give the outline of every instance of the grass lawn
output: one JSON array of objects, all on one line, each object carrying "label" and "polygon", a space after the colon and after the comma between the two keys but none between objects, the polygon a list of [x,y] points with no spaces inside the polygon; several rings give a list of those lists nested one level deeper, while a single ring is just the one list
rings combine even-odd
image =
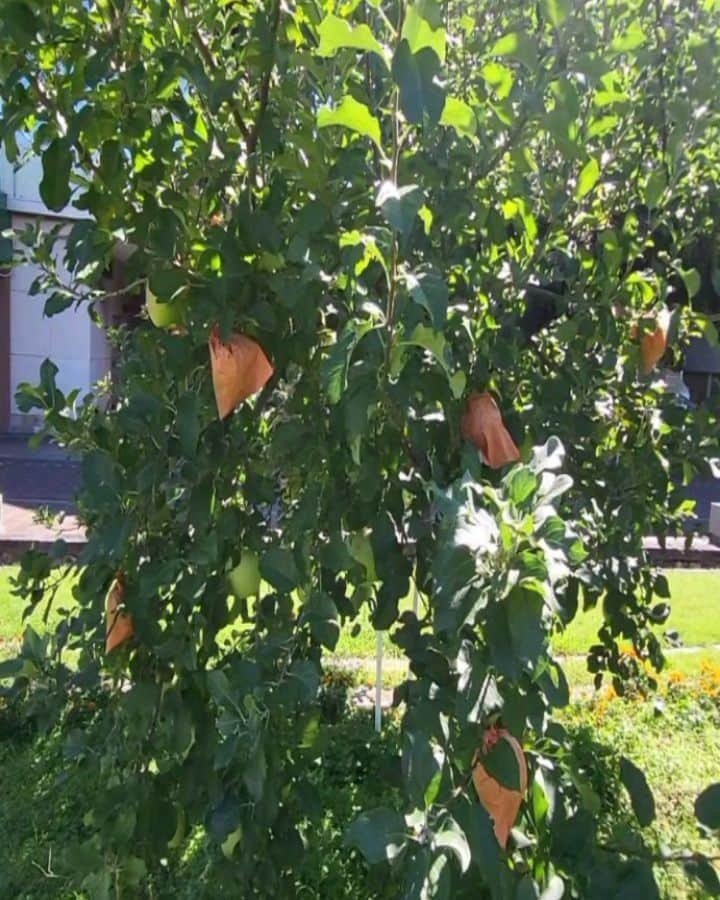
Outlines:
[{"label": "grass lawn", "polygon": [[[692,807],[696,795],[710,783],[720,780],[720,670],[703,689],[679,682],[666,689],[664,713],[659,714],[651,700],[618,699],[609,692],[573,704],[562,716],[591,785],[602,803],[598,814],[604,832],[633,821],[627,796],[618,781],[619,755],[625,755],[645,771],[656,799],[657,819],[643,833],[651,848],[659,855],[661,846],[717,853],[717,845],[697,834]],[[44,737],[13,726],[12,712],[0,709],[0,897],[15,900],[91,900],[91,896],[77,892],[68,879],[72,866],[65,854],[88,835],[82,821],[98,786],[88,780],[82,764],[69,763],[61,750],[69,728],[83,726],[71,716],[64,726]],[[402,894],[387,894],[385,869],[368,870],[343,844],[343,833],[360,809],[382,804],[392,807],[401,802],[387,768],[398,749],[398,717],[388,717],[381,737],[373,733],[370,715],[353,714],[334,724],[323,724],[325,754],[310,774],[324,814],[313,826],[298,877],[298,897],[314,897],[320,900],[370,900]],[[156,872],[153,896],[161,900],[217,900],[238,895],[218,892],[216,875],[224,865],[217,849],[207,845],[200,827],[189,845],[161,871]],[[701,900],[708,895],[690,881],[677,863],[655,868],[663,900]]]},{"label": "grass lawn", "polygon": [[[586,743],[593,788],[602,798],[609,827],[631,815],[625,794],[617,779],[618,756],[623,753],[645,770],[657,801],[657,821],[644,832],[653,847],[691,848],[717,854],[717,849],[698,837],[692,810],[694,798],[709,783],[720,780],[720,649],[709,645],[720,642],[720,572],[670,572],[673,612],[665,628],[677,629],[687,644],[699,645],[693,650],[669,650],[667,667],[660,680],[661,707],[652,699],[620,699],[607,687],[596,694],[582,690],[592,685],[581,654],[592,640],[601,616],[597,610],[581,613],[555,645],[567,654],[565,669],[578,699],[560,715],[579,743]],[[23,900],[87,900],[67,882],[66,849],[84,837],[83,819],[94,789],[62,755],[65,734],[31,735],[0,706],[0,898]],[[393,801],[383,774],[387,749],[396,750],[397,724],[393,713],[387,717],[382,739],[372,735],[370,714],[357,715],[328,728],[330,755],[317,770],[317,788],[326,816],[313,835],[299,879],[307,896],[371,900],[380,896],[378,872],[368,873],[360,861],[343,847],[342,833],[360,808]],[[178,900],[217,900],[212,874],[220,862],[216,850],[206,847],[201,829],[190,849],[158,877],[156,897]],[[367,684],[374,679],[375,634],[364,613],[357,635],[345,628],[337,655],[359,661],[356,680]],[[0,657],[11,650],[22,633],[22,603],[10,593],[11,568],[0,569]],[[691,882],[677,864],[655,868],[664,900],[700,900],[707,895]],[[404,679],[405,669],[397,649],[386,638],[389,659],[383,676],[386,688]],[[56,608],[73,603],[69,579],[56,598]],[[40,610],[30,620],[39,632],[44,627]],[[349,780],[349,771],[363,773]]]},{"label": "grass lawn", "polygon": [[[657,819],[645,832],[659,852],[662,847],[699,850],[712,856],[718,853],[717,838],[702,838],[698,832],[693,810],[694,799],[709,784],[720,781],[720,668],[707,667],[701,681],[676,679],[669,683],[663,693],[663,712],[659,711],[653,699],[618,699],[608,690],[591,700],[573,704],[562,716],[567,727],[585,732],[592,745],[590,766],[594,769],[592,777],[593,788],[602,796],[613,819],[627,807],[627,797],[611,767],[620,754],[626,756],[644,771],[656,801]],[[654,867],[662,896],[668,900],[699,900],[710,895],[688,879],[678,863]]]},{"label": "grass lawn", "polygon": [[37,608],[24,624],[22,618],[25,602],[12,594],[11,578],[17,573],[17,566],[0,566],[0,658],[9,654],[21,639],[25,624],[30,623],[39,634],[48,627],[53,628],[59,619],[58,609],[72,607],[74,601],[72,595],[73,581],[69,578],[64,579],[60,585],[48,616],[47,625],[43,620],[45,609],[44,602]]},{"label": "grass lawn", "polygon": [[[720,661],[720,651],[712,646],[720,643],[720,570],[699,571],[687,570],[674,570],[668,573],[672,612],[667,623],[657,631],[676,630],[686,646],[706,648],[703,653],[668,651],[669,668],[686,672],[697,667],[700,660]],[[377,636],[370,623],[369,609],[363,608],[356,622],[343,628],[334,658],[368,660],[368,664],[360,667],[363,674],[374,677],[372,661],[375,657]],[[0,656],[7,655],[20,639],[23,629],[22,616],[23,602],[11,594],[10,577],[17,571],[15,567],[0,567]],[[602,618],[602,609],[598,607],[588,611],[581,611],[567,629],[554,638],[554,647],[559,654],[580,657],[594,641]],[[52,627],[57,620],[59,608],[72,605],[72,581],[68,578],[60,587],[48,620]],[[566,667],[573,683],[591,683],[582,660],[566,660]],[[392,643],[388,634],[383,633],[384,657],[400,661],[402,651]],[[41,606],[30,618],[30,622],[39,632],[44,629]],[[412,609],[412,598],[407,598],[401,605],[402,609]],[[389,675],[389,681],[393,680],[394,669]],[[402,678],[400,669],[396,680]]]},{"label": "grass lawn", "polygon": [[[707,646],[720,643],[720,570],[674,570],[667,573],[671,595],[670,600],[671,614],[667,622],[656,629],[659,633],[672,630],[677,631],[686,646]],[[563,654],[582,654],[594,640],[602,621],[602,610],[599,606],[594,609],[579,613],[565,632],[556,636],[554,643],[556,651]]]}]

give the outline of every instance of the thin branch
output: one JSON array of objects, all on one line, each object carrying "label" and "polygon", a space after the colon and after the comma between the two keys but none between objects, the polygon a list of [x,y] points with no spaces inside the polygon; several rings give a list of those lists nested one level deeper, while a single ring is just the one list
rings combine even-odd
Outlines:
[{"label": "thin branch", "polygon": [[258,96],[259,106],[252,130],[248,137],[247,151],[249,156],[254,153],[257,145],[264,116],[269,100],[270,84],[275,62],[275,52],[279,27],[281,10],[281,0],[275,0],[275,4],[272,21],[270,26],[271,38],[270,61],[262,80]]},{"label": "thin branch", "polygon": [[710,861],[716,861],[720,860],[720,854],[714,855],[709,855],[698,852],[679,851],[667,854],[660,854],[648,852],[639,852],[627,847],[615,845],[598,843],[598,848],[609,853],[618,854],[659,864]]},{"label": "thin branch", "polygon": [[[191,28],[193,41],[207,67],[214,76],[219,74],[220,70],[211,52],[197,28]],[[244,120],[242,112],[237,103],[236,98],[232,97],[230,101],[232,115],[245,141],[249,144],[251,137],[251,133]],[[181,0],[180,5],[184,15],[187,13],[184,0]]]}]

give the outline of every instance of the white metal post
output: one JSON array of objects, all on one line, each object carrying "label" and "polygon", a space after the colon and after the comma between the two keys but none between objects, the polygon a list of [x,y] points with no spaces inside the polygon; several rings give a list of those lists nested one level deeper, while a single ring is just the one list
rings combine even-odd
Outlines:
[{"label": "white metal post", "polygon": [[376,635],[376,662],[375,685],[375,729],[379,734],[382,724],[382,670],[383,648],[383,633],[377,630]]}]

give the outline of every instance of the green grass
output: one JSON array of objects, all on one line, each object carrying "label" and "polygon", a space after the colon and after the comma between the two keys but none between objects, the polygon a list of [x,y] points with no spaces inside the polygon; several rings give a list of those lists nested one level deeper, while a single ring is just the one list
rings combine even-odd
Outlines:
[{"label": "green grass", "polygon": [[[674,570],[667,573],[671,595],[670,602],[672,610],[668,621],[657,629],[658,633],[671,630],[677,631],[686,646],[708,647],[720,643],[720,570],[701,571],[685,570]],[[594,609],[580,612],[567,629],[554,637],[554,648],[560,655],[583,655],[596,639],[597,632],[602,622],[602,610],[600,606]],[[370,613],[365,607],[354,624],[343,629],[335,654],[339,658],[374,657],[376,652],[376,633],[370,623]],[[399,659],[403,654],[391,641],[388,634],[383,633],[384,656]],[[412,600],[408,598],[400,603],[401,610],[412,608]]]},{"label": "green grass", "polygon": [[[709,784],[720,779],[720,700],[698,690],[692,682],[666,691],[664,713],[658,714],[652,700],[593,699],[574,703],[562,716],[593,789],[600,797],[602,825],[607,829],[633,821],[628,799],[616,776],[620,754],[627,756],[645,771],[656,799],[657,819],[643,834],[655,853],[663,846],[717,853],[717,845],[698,836],[693,815],[693,799]],[[15,900],[91,900],[71,886],[68,850],[88,836],[83,820],[98,786],[90,780],[82,764],[68,763],[62,750],[69,729],[84,725],[71,710],[63,726],[46,736],[32,734],[9,709],[0,710],[0,897]],[[298,895],[327,900],[376,900],[383,893],[384,869],[369,873],[360,861],[343,846],[343,831],[361,809],[381,804],[392,806],[400,802],[388,773],[388,755],[397,752],[397,720],[390,715],[381,737],[373,734],[370,716],[352,715],[335,724],[324,724],[326,753],[309,774],[324,814],[313,829],[298,875]],[[218,890],[224,863],[216,850],[206,845],[200,828],[182,855],[154,875],[158,900],[235,900],[237,893]],[[707,895],[689,881],[678,864],[655,867],[663,900],[700,900]]]},{"label": "green grass", "polygon": [[11,581],[19,569],[15,566],[0,567],[0,658],[8,655],[16,649],[20,642],[26,624],[30,624],[40,634],[48,628],[54,628],[60,617],[59,608],[71,608],[75,604],[71,593],[75,582],[70,578],[66,578],[61,582],[45,623],[46,602],[41,603],[24,623],[22,617],[26,604],[22,599],[14,595]]},{"label": "green grass", "polygon": [[[714,666],[720,666],[720,649],[714,648],[706,648],[685,651],[681,650],[665,650],[666,666],[659,676],[659,684],[664,684],[671,673],[677,673],[687,677],[697,676],[703,665]],[[562,663],[563,669],[570,685],[577,691],[590,691],[593,687],[593,675],[588,672],[585,658],[581,656],[565,657]],[[604,682],[609,683],[607,677]]]},{"label": "green grass", "polygon": [[[692,681],[668,688],[664,693],[664,706],[660,712],[653,699],[593,700],[574,704],[562,716],[573,732],[585,731],[596,750],[591,759],[593,787],[603,796],[612,819],[629,812],[626,794],[607,764],[618,761],[620,755],[626,756],[644,771],[656,801],[657,819],[643,832],[658,855],[664,846],[676,851],[690,849],[714,855],[718,852],[717,838],[702,838],[697,829],[693,808],[695,798],[709,784],[720,781],[720,693],[720,678],[715,672],[712,690],[716,691],[714,698]],[[709,895],[688,879],[678,863],[655,866],[662,897],[671,900],[700,900]]]},{"label": "green grass", "polygon": [[[720,570],[705,571],[675,570],[668,573],[672,611],[668,622],[657,631],[677,630],[686,646],[707,647],[706,658],[717,659],[717,652],[711,652],[711,645],[720,644]],[[342,630],[333,658],[368,660],[368,664],[361,667],[363,673],[374,677],[373,661],[376,651],[376,633],[371,625],[369,608],[364,607],[353,624],[347,624]],[[17,567],[0,567],[0,656],[7,655],[17,644],[23,632],[22,616],[23,602],[11,594],[10,580]],[[582,656],[593,642],[602,621],[602,609],[598,607],[587,611],[581,611],[567,629],[554,638],[554,649],[561,655]],[[52,627],[57,620],[59,607],[72,605],[72,581],[68,579],[61,584],[47,623]],[[685,671],[691,670],[701,657],[692,653],[681,654],[667,651],[672,667]],[[566,668],[574,683],[590,684],[583,660],[567,660]],[[383,653],[387,659],[402,659],[402,651],[392,643],[388,634],[383,632]],[[46,627],[42,622],[43,610],[42,606],[28,619],[35,629],[41,631]],[[412,609],[412,598],[406,598],[401,604],[401,610]]]},{"label": "green grass", "polygon": [[[677,631],[686,646],[707,646],[720,643],[720,570],[703,571],[675,570],[667,573],[671,595],[670,600],[671,614],[667,622],[656,629],[659,633],[671,630]],[[583,654],[593,642],[602,621],[602,610],[599,606],[591,610],[580,612],[566,630],[554,639],[555,650],[562,654]]]}]

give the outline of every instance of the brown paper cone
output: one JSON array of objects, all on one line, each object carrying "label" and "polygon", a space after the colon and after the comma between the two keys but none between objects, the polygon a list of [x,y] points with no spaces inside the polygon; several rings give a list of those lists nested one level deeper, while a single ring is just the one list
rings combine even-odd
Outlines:
[{"label": "brown paper cone", "polygon": [[123,575],[118,575],[110,588],[106,597],[106,653],[109,653],[134,635],[134,629],[132,617],[123,611],[122,607],[125,589]]},{"label": "brown paper cone", "polygon": [[642,372],[646,375],[650,373],[665,353],[667,346],[667,338],[665,330],[659,323],[654,331],[644,334],[641,341]]},{"label": "brown paper cone", "polygon": [[520,773],[520,791],[507,788],[489,774],[480,761],[481,757],[480,751],[476,754],[472,774],[474,786],[481,803],[493,820],[495,835],[501,847],[505,850],[510,832],[517,818],[527,786],[527,765],[524,754],[517,740],[506,729],[490,729],[486,734],[486,744],[490,740],[504,739],[510,744],[516,756]]},{"label": "brown paper cone", "polygon": [[223,420],[244,400],[262,388],[273,374],[273,368],[262,349],[255,341],[241,334],[233,334],[227,344],[220,340],[218,329],[214,328],[209,339],[213,385],[219,417]]},{"label": "brown paper cone", "polygon": [[501,413],[493,397],[487,392],[470,394],[461,421],[461,432],[463,437],[472,442],[482,454],[486,463],[493,468],[498,468],[520,459],[520,454],[518,449],[504,425]]}]

